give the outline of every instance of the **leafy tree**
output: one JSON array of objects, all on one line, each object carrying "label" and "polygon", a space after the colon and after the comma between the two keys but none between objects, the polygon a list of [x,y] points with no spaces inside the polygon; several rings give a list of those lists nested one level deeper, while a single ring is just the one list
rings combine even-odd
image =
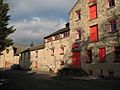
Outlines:
[{"label": "leafy tree", "polygon": [[7,47],[13,44],[13,43],[12,39],[11,39],[7,37],[15,31],[15,30],[13,26],[7,26],[9,25],[10,15],[8,15],[8,11],[10,10],[9,4],[4,1],[5,0],[0,0],[0,53],[2,51]]}]

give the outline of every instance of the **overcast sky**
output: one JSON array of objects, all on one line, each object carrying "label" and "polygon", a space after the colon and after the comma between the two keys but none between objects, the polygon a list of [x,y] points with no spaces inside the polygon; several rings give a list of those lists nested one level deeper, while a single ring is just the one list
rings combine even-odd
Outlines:
[{"label": "overcast sky", "polygon": [[32,40],[33,41],[37,44],[41,43],[43,39],[43,37],[59,29],[64,27],[66,22],[68,21],[68,13],[73,6],[76,2],[78,0],[8,0],[10,1],[11,11],[10,10],[11,19],[10,24],[15,26],[16,30],[14,34],[10,35],[10,37],[15,41],[13,42],[24,44],[30,44]]}]

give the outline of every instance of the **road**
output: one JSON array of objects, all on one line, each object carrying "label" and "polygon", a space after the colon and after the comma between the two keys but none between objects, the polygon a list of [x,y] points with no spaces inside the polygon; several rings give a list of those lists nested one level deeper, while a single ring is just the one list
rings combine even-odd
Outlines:
[{"label": "road", "polygon": [[0,86],[0,90],[66,90],[64,89],[69,90],[79,90],[77,89],[82,90],[120,90],[120,80],[112,79],[100,79],[92,80],[94,79],[86,80],[77,78],[77,79],[72,78],[68,77],[64,77],[56,76],[56,75],[43,72],[37,72],[37,73],[29,71],[25,72],[26,71],[19,71],[3,70],[5,71],[1,70],[0,71],[0,76],[5,79],[6,79],[6,84],[4,86]]}]

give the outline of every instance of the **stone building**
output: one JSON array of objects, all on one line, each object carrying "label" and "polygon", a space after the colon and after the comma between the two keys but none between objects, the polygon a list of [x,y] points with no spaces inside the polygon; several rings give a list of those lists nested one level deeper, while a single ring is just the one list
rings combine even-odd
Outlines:
[{"label": "stone building", "polygon": [[78,0],[77,2],[71,10],[70,10],[69,14],[70,32],[70,39],[71,41],[69,45],[72,45],[72,61],[79,62],[81,68],[83,69],[91,75],[98,76],[120,77],[120,0]]},{"label": "stone building", "polygon": [[69,23],[67,23],[65,28],[59,30],[45,37],[44,36],[45,46],[44,50],[45,54],[44,52],[45,56],[45,59],[49,61],[48,65],[47,63],[48,68],[52,69],[55,73],[56,72],[64,66],[62,65],[68,65],[72,62],[69,61],[70,56],[69,58],[70,53],[69,55],[70,49],[69,44],[70,40],[69,38],[70,34]]},{"label": "stone building", "polygon": [[8,47],[4,50],[1,52],[0,53],[0,68],[10,68],[12,64],[19,64],[19,61],[20,57],[19,59],[20,55],[19,53],[23,50],[24,50],[25,46],[17,44],[14,44]]}]

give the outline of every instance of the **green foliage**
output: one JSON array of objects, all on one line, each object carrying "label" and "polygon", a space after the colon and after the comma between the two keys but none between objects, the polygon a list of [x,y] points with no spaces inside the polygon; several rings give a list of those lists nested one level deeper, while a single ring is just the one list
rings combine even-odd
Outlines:
[{"label": "green foliage", "polygon": [[7,37],[15,31],[15,30],[13,26],[9,26],[8,28],[9,22],[8,22],[10,19],[10,15],[8,15],[8,12],[10,8],[9,7],[8,3],[6,3],[2,0],[0,0],[0,52],[6,48],[7,47],[13,44],[12,39],[11,39]]}]

